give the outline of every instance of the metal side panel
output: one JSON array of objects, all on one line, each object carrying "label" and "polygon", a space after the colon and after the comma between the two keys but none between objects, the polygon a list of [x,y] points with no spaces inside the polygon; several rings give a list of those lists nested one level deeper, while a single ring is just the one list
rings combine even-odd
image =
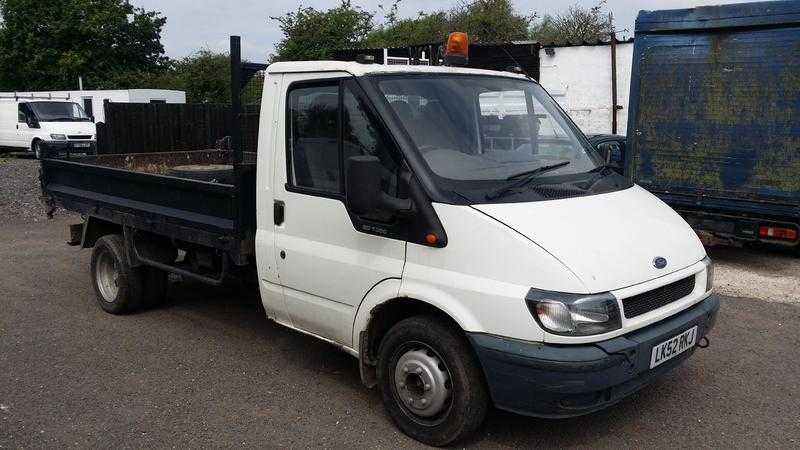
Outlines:
[{"label": "metal side panel", "polygon": [[702,32],[636,33],[630,112],[628,170],[634,181],[650,190],[695,196],[699,198],[719,198],[795,206],[800,205],[800,137],[800,29],[798,25],[769,28],[745,29],[724,29]]},{"label": "metal side panel", "polygon": [[236,217],[235,188],[232,186],[129,171],[59,160],[42,160],[42,192],[64,206],[68,204],[82,213],[91,214],[92,210],[109,209],[151,222],[166,222],[208,230],[223,234],[234,235],[236,230]]}]

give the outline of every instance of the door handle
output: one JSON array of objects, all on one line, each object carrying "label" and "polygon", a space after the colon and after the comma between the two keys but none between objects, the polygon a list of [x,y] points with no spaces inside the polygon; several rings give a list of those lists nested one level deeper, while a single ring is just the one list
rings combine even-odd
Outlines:
[{"label": "door handle", "polygon": [[285,219],[285,205],[283,201],[275,200],[273,208],[274,224],[279,226],[283,224]]}]

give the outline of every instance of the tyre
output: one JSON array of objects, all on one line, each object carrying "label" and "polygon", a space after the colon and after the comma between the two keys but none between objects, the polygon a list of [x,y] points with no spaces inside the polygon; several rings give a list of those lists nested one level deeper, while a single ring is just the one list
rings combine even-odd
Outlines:
[{"label": "tyre", "polygon": [[434,446],[445,446],[461,439],[474,432],[484,421],[490,402],[487,388],[482,371],[470,346],[460,329],[432,316],[415,316],[401,321],[391,328],[382,341],[379,352],[378,375],[384,405],[390,417],[405,434],[423,443]]},{"label": "tyre", "polygon": [[38,160],[42,158],[43,154],[43,146],[42,141],[37,139],[33,142],[32,147],[34,158]]},{"label": "tyre", "polygon": [[91,260],[91,273],[97,300],[100,307],[107,312],[113,314],[123,314],[132,312],[141,307],[145,293],[146,267],[130,267],[124,253],[124,242],[121,235],[107,235],[99,238],[94,247]]}]

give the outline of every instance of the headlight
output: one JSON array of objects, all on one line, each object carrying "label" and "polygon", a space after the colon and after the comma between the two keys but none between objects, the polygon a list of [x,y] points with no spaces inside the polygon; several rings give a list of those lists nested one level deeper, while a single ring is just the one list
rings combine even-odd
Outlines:
[{"label": "headlight", "polygon": [[569,336],[586,336],[606,333],[621,328],[621,319],[617,299],[610,293],[597,294],[593,295],[585,294],[571,294],[531,289],[526,297],[526,302],[530,311],[539,324],[546,330],[554,334]]},{"label": "headlight", "polygon": [[703,260],[703,262],[706,266],[706,292],[710,292],[713,288],[714,278],[714,266],[712,261],[707,255]]},{"label": "headlight", "polygon": [[51,139],[58,141],[66,140],[66,135],[62,134],[50,134]]}]

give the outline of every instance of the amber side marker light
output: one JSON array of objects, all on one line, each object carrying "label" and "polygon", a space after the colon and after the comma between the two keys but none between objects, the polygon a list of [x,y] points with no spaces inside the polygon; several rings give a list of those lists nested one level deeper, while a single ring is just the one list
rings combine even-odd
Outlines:
[{"label": "amber side marker light", "polygon": [[467,66],[469,49],[468,35],[463,32],[451,32],[448,37],[444,59],[445,65],[456,66]]},{"label": "amber side marker light", "polygon": [[435,245],[438,241],[438,237],[434,234],[432,233],[428,233],[425,237],[426,242],[431,245]]}]

